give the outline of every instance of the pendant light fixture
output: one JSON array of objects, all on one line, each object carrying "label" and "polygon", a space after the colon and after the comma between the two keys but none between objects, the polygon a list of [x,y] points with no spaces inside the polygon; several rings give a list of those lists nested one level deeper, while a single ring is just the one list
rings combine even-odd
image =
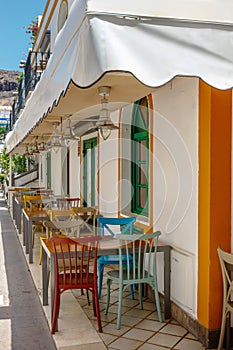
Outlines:
[{"label": "pendant light fixture", "polygon": [[76,137],[74,133],[73,128],[71,126],[71,121],[69,116],[66,121],[66,124],[63,136],[62,137],[64,142],[67,148],[68,147],[71,145],[72,141],[74,141],[80,139]]},{"label": "pendant light fixture", "polygon": [[25,152],[24,151],[24,156],[30,156],[29,149],[28,145],[26,145]]},{"label": "pendant light fixture", "polygon": [[112,87],[107,86],[103,86],[98,88],[98,92],[101,97],[101,108],[99,116],[99,120],[96,123],[96,127],[98,128],[100,135],[103,139],[103,140],[107,140],[109,138],[112,129],[118,129],[118,127],[113,124],[110,118],[110,112],[108,108],[108,98],[110,94],[111,88]]},{"label": "pendant light fixture", "polygon": [[98,131],[100,135],[103,140],[107,140],[109,138],[112,129],[118,129],[118,127],[111,121],[109,108],[108,107],[108,98],[110,94],[111,88],[112,87],[106,86],[102,86],[98,88],[98,93],[100,97],[101,95],[101,108],[99,114],[99,118],[97,122],[95,127],[90,129],[82,134],[82,136],[89,134],[95,131]]},{"label": "pendant light fixture", "polygon": [[40,154],[44,154],[46,152],[46,148],[44,140],[44,136],[42,134],[42,138],[41,141],[38,146],[38,147]]},{"label": "pendant light fixture", "polygon": [[54,122],[53,125],[55,127],[54,132],[54,134],[51,141],[51,146],[52,150],[54,153],[58,153],[59,150],[62,146],[59,135],[58,134],[58,130],[59,122]]},{"label": "pendant light fixture", "polygon": [[32,147],[32,153],[34,154],[38,154],[39,153],[38,144],[37,142],[38,136],[36,136],[35,139],[34,143]]}]

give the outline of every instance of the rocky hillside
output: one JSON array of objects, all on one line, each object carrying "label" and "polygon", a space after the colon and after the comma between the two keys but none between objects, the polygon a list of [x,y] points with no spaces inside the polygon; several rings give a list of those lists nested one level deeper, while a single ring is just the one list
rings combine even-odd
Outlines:
[{"label": "rocky hillside", "polygon": [[21,73],[17,71],[0,70],[0,106],[12,106],[15,92],[17,92],[18,88],[18,79]]}]

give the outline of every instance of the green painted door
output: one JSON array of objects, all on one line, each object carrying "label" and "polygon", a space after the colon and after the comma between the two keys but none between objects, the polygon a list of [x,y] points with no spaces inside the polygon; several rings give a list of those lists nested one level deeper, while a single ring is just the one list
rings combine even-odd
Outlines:
[{"label": "green painted door", "polygon": [[86,206],[96,206],[97,204],[97,138],[93,138],[88,140],[83,141],[83,205]]}]

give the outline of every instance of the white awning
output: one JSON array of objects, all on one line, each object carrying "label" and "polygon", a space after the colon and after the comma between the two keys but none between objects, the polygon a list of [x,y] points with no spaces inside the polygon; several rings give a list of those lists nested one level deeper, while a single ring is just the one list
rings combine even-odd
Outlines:
[{"label": "white awning", "polygon": [[[53,49],[53,53],[41,78],[14,127],[14,131],[8,134],[6,140],[7,151],[10,152],[25,139],[28,134],[46,117],[56,117],[75,113],[82,118],[87,117],[87,111],[97,112],[93,106],[99,105],[99,98],[96,87],[103,85],[108,85],[112,87],[110,101],[112,109],[137,100],[177,76],[190,76],[199,77],[211,86],[221,89],[228,89],[233,87],[233,26],[230,16],[233,17],[233,4],[228,0],[223,0],[219,7],[219,1],[211,0],[190,1],[192,11],[181,0],[176,2],[177,8],[172,11],[161,2],[124,0],[80,1],[73,2],[66,24],[57,36]],[[171,13],[175,13],[177,18],[171,18]]]}]

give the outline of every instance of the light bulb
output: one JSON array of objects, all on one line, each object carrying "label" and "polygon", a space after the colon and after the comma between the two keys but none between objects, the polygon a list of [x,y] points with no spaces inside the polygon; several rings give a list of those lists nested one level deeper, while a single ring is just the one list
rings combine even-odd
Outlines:
[{"label": "light bulb", "polygon": [[105,125],[103,127],[102,125],[99,129],[100,134],[103,139],[103,140],[107,140],[111,133],[111,126]]}]

